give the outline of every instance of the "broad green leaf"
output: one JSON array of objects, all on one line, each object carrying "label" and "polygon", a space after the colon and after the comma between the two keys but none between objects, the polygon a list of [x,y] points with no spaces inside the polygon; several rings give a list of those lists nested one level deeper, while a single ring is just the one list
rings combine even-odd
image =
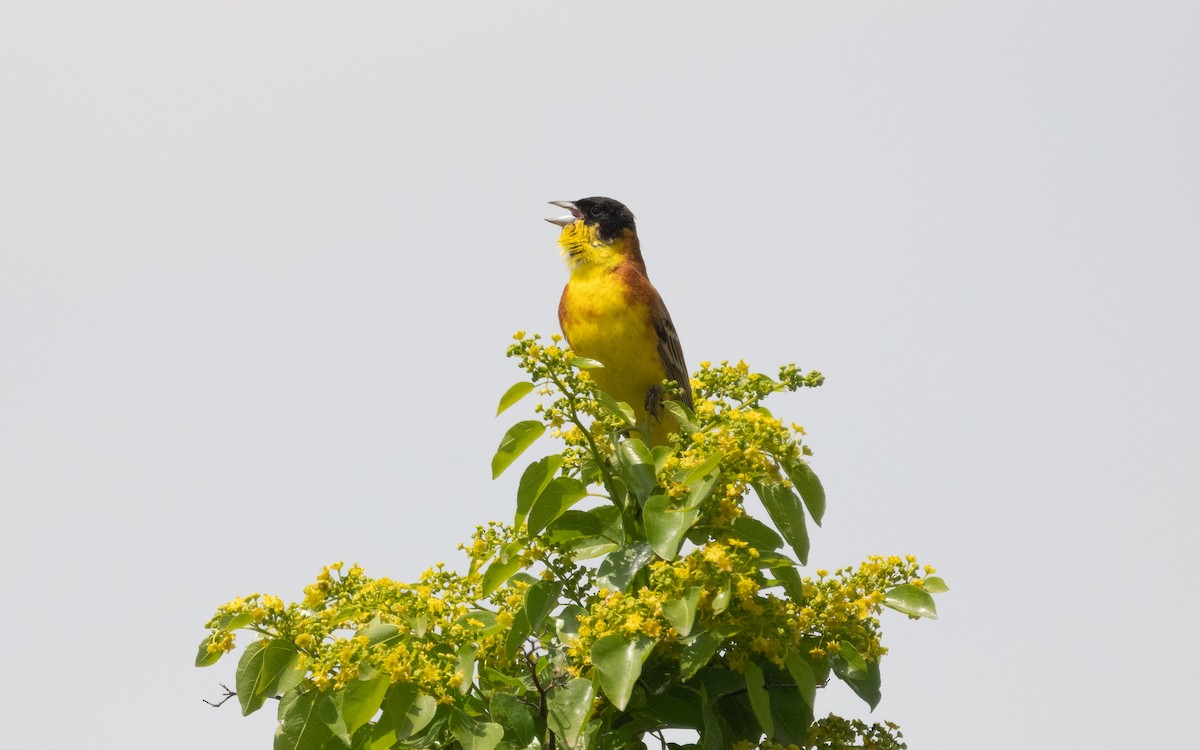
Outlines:
[{"label": "broad green leaf", "polygon": [[662,407],[670,414],[674,417],[681,430],[686,434],[690,434],[698,431],[698,426],[695,421],[694,413],[685,405],[679,402],[672,400],[667,400],[662,403]]},{"label": "broad green leaf", "polygon": [[503,737],[504,729],[500,724],[492,722],[479,722],[469,716],[463,711],[455,706],[450,709],[449,727],[451,732],[461,745],[464,750],[493,750]]},{"label": "broad green leaf", "polygon": [[690,484],[690,488],[687,496],[682,503],[682,507],[689,510],[699,508],[703,503],[710,496],[718,481],[720,474],[718,472],[710,474],[705,477]]},{"label": "broad green leaf", "polygon": [[552,479],[562,464],[563,460],[561,455],[551,455],[543,458],[531,464],[525,469],[519,482],[517,497],[517,508],[514,520],[514,526],[519,528],[524,521],[535,501]]},{"label": "broad green leaf", "polygon": [[717,450],[708,456],[700,463],[688,469],[682,469],[676,473],[674,480],[685,485],[690,485],[705,477],[719,467],[724,455],[722,451]]},{"label": "broad green leaf", "polygon": [[457,661],[458,671],[463,675],[463,679],[459,686],[459,692],[463,694],[467,693],[471,688],[473,684],[475,669],[476,656],[478,652],[478,648],[471,644],[465,644],[459,648],[457,655]]},{"label": "broad green leaf", "polygon": [[812,518],[817,525],[821,525],[826,506],[825,492],[819,479],[806,462],[801,459],[790,458],[781,462],[786,474],[802,498]]},{"label": "broad green leaf", "polygon": [[561,585],[557,582],[542,580],[525,590],[523,611],[529,623],[532,634],[540,634],[544,620],[558,605],[558,598],[561,592]]},{"label": "broad green leaf", "polygon": [[598,405],[603,409],[614,416],[623,421],[624,425],[630,427],[635,426],[635,413],[631,407],[623,402],[618,402],[605,392],[597,392],[595,395]]},{"label": "broad green leaf", "polygon": [[925,579],[924,590],[932,594],[939,593],[944,593],[949,591],[949,587],[942,578],[935,576],[931,576]]},{"label": "broad green leaf", "polygon": [[797,604],[802,604],[805,600],[802,581],[799,573],[794,567],[790,567],[773,568],[772,573],[783,588],[785,593]]},{"label": "broad green leaf", "polygon": [[350,745],[351,737],[346,727],[342,714],[342,707],[345,696],[345,690],[334,688],[321,693],[317,699],[317,716],[329,729],[331,733],[345,745]]},{"label": "broad green leaf", "polygon": [[646,500],[644,515],[647,539],[657,555],[666,560],[673,560],[676,556],[685,535],[699,517],[699,509],[684,509],[672,507],[671,500],[667,495],[653,495]]},{"label": "broad green leaf", "polygon": [[545,427],[542,422],[534,420],[526,420],[513,425],[504,435],[492,460],[492,478],[495,479],[544,433]]},{"label": "broad green leaf", "polygon": [[540,634],[545,617],[558,605],[558,596],[561,591],[561,584],[549,581],[539,581],[526,590],[522,607],[514,616],[514,620],[506,637],[505,650],[508,655],[516,654],[525,639],[531,635]]},{"label": "broad green leaf", "polygon": [[639,501],[644,501],[654,489],[656,485],[654,462],[653,456],[642,440],[635,438],[627,438],[619,443],[617,449],[617,455],[621,471],[621,476],[633,491]]},{"label": "broad green leaf", "polygon": [[578,538],[600,538],[619,544],[623,539],[622,527],[618,509],[612,505],[603,505],[586,511],[576,510],[567,510],[553,524],[555,539],[571,540]]},{"label": "broad green leaf", "polygon": [[807,660],[798,654],[793,652],[785,656],[785,665],[803,699],[810,708],[815,707],[816,687],[816,679],[812,669]]},{"label": "broad green leaf", "polygon": [[224,651],[209,652],[208,647],[212,641],[212,636],[210,635],[204,638],[199,645],[198,652],[194,663],[196,667],[204,667],[213,665],[224,655]]},{"label": "broad green leaf", "polygon": [[577,748],[585,724],[591,712],[595,691],[592,681],[584,678],[574,678],[569,682],[550,691],[547,703],[547,724],[567,748]]},{"label": "broad green leaf", "polygon": [[492,696],[490,704],[491,717],[497,721],[504,729],[505,741],[515,748],[527,748],[537,736],[537,729],[534,717],[529,707],[524,704],[513,695],[501,692],[495,692]]},{"label": "broad green leaf", "polygon": [[729,582],[727,580],[722,587],[716,591],[712,598],[711,607],[714,615],[720,614],[726,610],[731,600],[731,590]]},{"label": "broad green leaf", "polygon": [[630,639],[620,635],[614,634],[601,637],[591,647],[591,658],[596,668],[598,680],[605,694],[618,710],[622,711],[626,708],[636,682],[641,674],[642,666],[657,642],[641,636]]},{"label": "broad green leaf", "polygon": [[396,741],[405,739],[421,731],[433,720],[437,707],[436,701],[430,696],[419,693],[416,687],[407,683],[396,683],[389,688],[382,703],[383,712],[378,723],[386,729],[394,732]]},{"label": "broad green leaf", "polygon": [[281,639],[275,639],[267,641],[261,640],[249,645],[240,660],[236,674],[236,683],[238,698],[244,715],[248,715],[261,707],[266,699],[283,693],[299,684],[304,675],[303,671],[297,668],[299,661],[299,652],[292,642]]},{"label": "broad green leaf", "polygon": [[368,645],[385,644],[392,644],[405,638],[396,625],[390,623],[372,622],[358,631],[356,635],[366,637],[368,641]]},{"label": "broad green leaf", "polygon": [[507,390],[500,399],[496,414],[497,416],[509,408],[531,392],[535,387],[533,383],[526,381],[522,381],[516,383]]},{"label": "broad green leaf", "polygon": [[589,613],[586,609],[578,605],[571,604],[564,607],[554,619],[556,633],[561,642],[569,644],[578,638],[580,619]]},{"label": "broad green leaf", "polygon": [[813,712],[798,690],[790,688],[770,689],[771,705],[771,713],[774,721],[775,741],[781,744],[804,746],[808,735],[808,730],[813,718]]},{"label": "broad green leaf", "polygon": [[538,496],[529,512],[528,521],[528,532],[531,536],[539,533],[587,494],[586,487],[577,478],[560,476],[553,479]]},{"label": "broad green leaf", "polygon": [[275,750],[321,750],[333,735],[331,730],[319,717],[317,704],[321,693],[315,689],[302,693],[298,692],[285,695],[279,706],[279,725],[276,730],[273,746]]},{"label": "broad green leaf", "polygon": [[521,568],[521,553],[524,548],[521,542],[512,542],[500,554],[488,567],[484,573],[482,582],[483,592],[486,597],[491,594]]},{"label": "broad green leaf", "polygon": [[683,650],[680,659],[681,675],[684,680],[688,680],[709,663],[723,641],[721,637],[710,631],[705,631],[682,640]]},{"label": "broad green leaf", "polygon": [[775,531],[765,524],[747,515],[743,515],[734,519],[731,525],[733,530],[738,537],[757,549],[776,550],[782,545],[783,540]]},{"label": "broad green leaf", "polygon": [[768,738],[774,738],[774,727],[771,712],[770,700],[765,687],[765,680],[761,667],[751,659],[747,659],[744,664],[744,674],[751,709],[761,728]]},{"label": "broad green leaf", "polygon": [[877,706],[881,698],[880,686],[881,682],[878,660],[865,664],[855,651],[854,656],[858,657],[858,664],[853,665],[845,658],[847,645],[843,644],[842,653],[833,657],[832,662],[833,672],[841,679],[861,698],[865,701],[872,710]]},{"label": "broad green leaf", "polygon": [[839,650],[838,655],[844,664],[843,671],[848,675],[855,678],[863,676],[867,673],[868,667],[867,663],[854,647],[843,640],[839,645]]},{"label": "broad green leaf", "polygon": [[596,359],[578,356],[571,359],[569,364],[577,369],[600,369],[604,368],[604,364]]},{"label": "broad green leaf", "polygon": [[681,597],[663,602],[661,606],[663,614],[673,628],[679,633],[680,637],[685,638],[689,635],[693,627],[698,604],[702,591],[701,587],[692,587]]},{"label": "broad green leaf", "polygon": [[805,523],[805,517],[799,500],[791,489],[779,483],[769,483],[764,485],[755,484],[754,488],[778,530],[794,551],[802,564],[807,564],[809,541]]},{"label": "broad green leaf", "polygon": [[385,674],[378,674],[370,680],[353,679],[346,683],[341,709],[342,718],[347,732],[352,735],[361,727],[368,723],[378,711],[391,684]]},{"label": "broad green leaf", "polygon": [[226,632],[241,628],[253,622],[253,615],[247,611],[235,614],[227,614],[222,616],[219,621],[217,628],[220,632]]},{"label": "broad green leaf", "polygon": [[883,604],[895,610],[914,618],[924,617],[931,619],[937,619],[936,607],[933,598],[927,591],[912,584],[902,584],[892,588],[885,593]]},{"label": "broad green leaf", "polygon": [[701,736],[702,744],[702,750],[726,750],[732,743],[726,742],[720,717],[715,708],[716,699],[708,696],[706,690],[702,687],[701,694],[703,729]]},{"label": "broad green leaf", "polygon": [[638,571],[653,559],[655,554],[650,545],[644,542],[636,542],[617,549],[606,557],[597,570],[597,583],[599,587],[623,592],[628,586]]}]

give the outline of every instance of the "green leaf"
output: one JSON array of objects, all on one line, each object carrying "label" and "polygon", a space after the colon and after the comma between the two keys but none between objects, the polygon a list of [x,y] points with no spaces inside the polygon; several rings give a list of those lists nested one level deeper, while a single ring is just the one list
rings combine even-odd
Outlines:
[{"label": "green leaf", "polygon": [[654,495],[646,500],[644,515],[647,539],[656,554],[666,560],[673,560],[677,555],[685,534],[695,523],[699,516],[699,509],[672,508],[671,499],[664,495]]},{"label": "green leaf", "polygon": [[619,548],[607,556],[597,570],[597,583],[599,587],[620,591],[625,591],[636,573],[654,558],[655,553],[649,544],[642,542],[636,542]]},{"label": "green leaf", "polygon": [[690,633],[694,624],[695,617],[702,589],[698,587],[691,587],[682,597],[665,601],[661,605],[663,614],[670,624],[679,634],[681,638],[686,638]]},{"label": "green leaf", "polygon": [[503,727],[497,723],[476,721],[459,708],[453,706],[450,711],[449,726],[451,732],[461,745],[464,750],[493,750],[503,737],[504,733]]},{"label": "green leaf", "polygon": [[818,478],[806,462],[800,459],[790,458],[781,462],[785,472],[803,499],[804,503],[815,523],[821,525],[826,506],[825,492]]},{"label": "green leaf", "polygon": [[689,492],[682,505],[682,507],[689,510],[699,508],[706,499],[710,496],[718,481],[720,475],[718,471],[690,484]]},{"label": "green leaf", "polygon": [[344,745],[350,745],[351,737],[346,727],[342,714],[342,706],[345,695],[345,690],[336,688],[321,693],[317,700],[317,712],[320,719],[330,730],[333,735]]},{"label": "green leaf", "polygon": [[618,402],[606,393],[597,391],[595,395],[598,405],[603,409],[623,422],[625,426],[630,427],[635,426],[635,414],[633,410],[629,405],[622,402]]},{"label": "green leaf", "polygon": [[495,479],[544,433],[545,427],[542,422],[533,420],[526,420],[513,425],[505,434],[492,460],[492,478]]},{"label": "green leaf", "polygon": [[457,661],[458,671],[463,675],[463,679],[459,687],[459,692],[463,694],[467,693],[472,687],[475,673],[475,665],[478,648],[471,644],[465,644],[459,648],[457,655]]},{"label": "green leaf", "polygon": [[222,616],[219,621],[217,629],[221,632],[226,632],[241,628],[253,622],[253,615],[247,611],[235,614],[227,614]]},{"label": "green leaf", "polygon": [[488,596],[520,569],[522,564],[521,553],[525,548],[521,542],[514,542],[505,547],[497,558],[489,565],[484,574],[482,584],[484,596]]},{"label": "green leaf", "polygon": [[731,600],[731,591],[730,584],[727,580],[720,589],[719,588],[713,596],[711,603],[711,607],[714,615],[718,615],[726,610]]},{"label": "green leaf", "polygon": [[816,687],[817,682],[813,670],[806,659],[796,653],[792,652],[785,657],[785,665],[804,701],[811,708],[815,707]]},{"label": "green leaf", "polygon": [[914,618],[924,617],[931,619],[937,619],[936,607],[933,598],[927,591],[912,584],[902,584],[892,588],[885,593],[883,604],[895,610]]},{"label": "green leaf", "polygon": [[618,710],[623,711],[628,703],[635,684],[641,674],[642,666],[654,647],[656,640],[640,636],[630,639],[620,635],[612,634],[597,639],[591,649],[591,657],[596,670],[599,683],[605,694]]},{"label": "green leaf", "polygon": [[688,469],[677,472],[674,478],[677,482],[687,485],[691,485],[711,473],[720,466],[721,462],[724,458],[723,451],[717,450],[708,456],[700,463]]},{"label": "green leaf", "polygon": [[691,637],[682,639],[683,649],[680,659],[681,676],[684,680],[688,680],[709,663],[724,639],[712,631],[703,631]]},{"label": "green leaf", "polygon": [[273,746],[275,750],[322,750],[326,742],[333,737],[332,731],[319,717],[317,704],[321,693],[315,689],[302,693],[288,693],[279,705],[279,725],[276,730]]},{"label": "green leaf", "polygon": [[771,702],[770,706],[775,728],[775,741],[781,744],[804,746],[808,735],[808,730],[813,718],[813,711],[805,702],[798,690],[790,688],[770,689]]},{"label": "green leaf", "polygon": [[341,714],[347,733],[352,735],[361,727],[368,723],[378,711],[390,685],[388,678],[382,674],[378,674],[369,680],[356,679],[350,680],[346,683],[341,709]]},{"label": "green leaf", "polygon": [[255,641],[247,648],[239,662],[235,678],[238,697],[244,715],[248,715],[261,707],[266,699],[283,693],[299,684],[304,675],[303,671],[298,669],[299,653],[295,645],[289,641],[281,639]]},{"label": "green leaf", "polygon": [[701,687],[701,694],[703,729],[701,734],[702,750],[727,750],[727,746],[733,743],[726,743],[722,723],[719,715],[715,709],[715,699],[710,699],[705,688]]},{"label": "green leaf", "polygon": [[430,696],[419,693],[416,687],[407,683],[396,683],[389,688],[382,703],[383,712],[378,723],[386,729],[394,732],[396,741],[400,741],[421,731],[433,720],[437,709],[437,702]]},{"label": "green leaf", "polygon": [[935,576],[930,576],[925,579],[924,590],[932,594],[949,592],[949,587],[942,578]]},{"label": "green leaf", "polygon": [[516,383],[507,390],[500,399],[496,414],[497,416],[509,408],[531,392],[535,387],[533,383],[526,381],[522,381]]},{"label": "green leaf", "polygon": [[528,533],[532,536],[539,533],[572,506],[588,494],[585,485],[576,478],[561,476],[553,479],[540,494],[530,510],[528,520]]},{"label": "green leaf", "polygon": [[805,600],[802,581],[799,573],[794,567],[790,567],[773,568],[772,571],[776,579],[783,588],[785,593],[797,604],[802,604]]},{"label": "green leaf", "polygon": [[761,485],[755,483],[754,488],[778,530],[794,551],[802,564],[807,564],[809,541],[805,523],[805,517],[799,500],[791,489],[777,482]]},{"label": "green leaf", "polygon": [[761,728],[768,738],[774,738],[774,726],[771,713],[770,699],[765,688],[765,680],[761,667],[751,659],[747,659],[744,664],[744,675],[751,709]]},{"label": "green leaf", "polygon": [[399,628],[394,624],[388,623],[374,622],[362,628],[355,634],[367,638],[369,645],[383,644],[388,645],[403,641],[404,635],[400,633]]},{"label": "green leaf", "polygon": [[561,591],[561,584],[550,581],[539,581],[526,589],[522,608],[515,613],[513,623],[506,637],[505,652],[509,655],[515,654],[528,636],[540,634],[545,617],[558,605],[558,597]]},{"label": "green leaf", "polygon": [[569,363],[574,368],[583,370],[590,369],[600,369],[604,368],[604,364],[596,359],[578,356],[571,359]]},{"label": "green leaf", "polygon": [[[881,682],[878,661],[868,663],[864,662],[854,649],[843,642],[840,654],[834,656],[831,661],[834,673],[841,679],[861,698],[865,701],[872,710],[876,707],[881,699]],[[857,663],[851,664],[851,660],[847,659],[847,650],[853,652],[853,656],[857,659]]]},{"label": "green leaf", "polygon": [[517,494],[517,508],[514,520],[514,526],[519,528],[525,519],[537,498],[549,483],[564,462],[562,456],[555,454],[543,458],[531,464],[525,469],[519,482]]},{"label": "green leaf", "polygon": [[639,501],[644,501],[654,489],[656,485],[654,462],[653,456],[642,440],[635,438],[627,438],[618,444],[617,455],[621,470],[620,474],[627,484],[633,491]]},{"label": "green leaf", "polygon": [[868,668],[867,663],[853,646],[844,641],[839,644],[839,651],[838,655],[843,665],[843,670],[847,675],[857,678],[866,675]]},{"label": "green leaf", "polygon": [[533,742],[537,735],[537,728],[532,711],[512,694],[500,692],[495,692],[492,696],[490,704],[491,717],[497,721],[504,729],[504,736],[511,746],[518,748],[526,748]]},{"label": "green leaf", "polygon": [[564,685],[550,690],[547,703],[547,724],[567,748],[573,748],[578,746],[583,727],[591,712],[595,691],[592,681],[584,678],[575,678]]},{"label": "green leaf", "polygon": [[216,663],[224,654],[224,651],[209,652],[208,647],[213,641],[211,633],[203,639],[199,645],[198,652],[194,663],[196,667],[206,667]]},{"label": "green leaf", "polygon": [[738,537],[756,549],[769,550],[778,550],[784,541],[775,531],[765,524],[747,515],[743,515],[734,519],[731,525],[733,530]]},{"label": "green leaf", "polygon": [[699,428],[695,421],[694,413],[683,404],[673,400],[667,400],[662,403],[662,407],[670,414],[674,417],[682,432],[689,434],[696,432]]}]

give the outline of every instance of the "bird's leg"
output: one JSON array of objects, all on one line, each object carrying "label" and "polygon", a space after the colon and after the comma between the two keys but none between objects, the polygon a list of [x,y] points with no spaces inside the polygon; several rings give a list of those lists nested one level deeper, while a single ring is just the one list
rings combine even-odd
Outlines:
[{"label": "bird's leg", "polygon": [[654,384],[648,391],[644,402],[644,406],[647,414],[656,420],[660,420],[659,413],[664,395],[664,391],[661,384]]}]

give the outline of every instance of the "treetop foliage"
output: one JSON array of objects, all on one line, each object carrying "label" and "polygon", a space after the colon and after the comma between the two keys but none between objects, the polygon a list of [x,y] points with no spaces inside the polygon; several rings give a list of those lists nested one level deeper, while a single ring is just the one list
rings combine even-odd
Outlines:
[{"label": "treetop foliage", "polygon": [[[826,502],[801,425],[779,420],[762,404],[772,393],[820,386],[824,376],[785,365],[773,379],[741,363],[702,363],[692,380],[695,410],[668,399],[662,406],[681,428],[668,445],[649,447],[642,441],[630,407],[595,389],[589,372],[601,363],[576,357],[559,342],[518,332],[507,352],[528,375],[502,395],[498,414],[536,393],[532,418],[515,423],[505,434],[492,461],[493,477],[503,473],[547,432],[561,449],[529,464],[520,477],[512,522],[481,524],[466,545],[467,571],[459,574],[438,563],[411,583],[367,576],[361,566],[326,565],[296,603],[266,593],[239,597],[218,608],[195,660],[208,667],[234,648],[238,630],[258,636],[243,649],[236,671],[236,695],[245,715],[280,697],[276,750],[385,750],[393,747],[510,750],[541,748],[620,750],[657,745],[691,749],[906,747],[896,726],[816,716],[817,692],[835,679],[845,683],[873,709],[880,701],[881,613],[885,606],[915,618],[937,616],[931,594],[947,590],[945,583],[911,556],[870,556],[861,564],[801,575],[810,555],[809,523],[821,525]],[[696,741],[680,746],[662,733],[690,729]],[[753,492],[767,515],[752,517],[745,502]]]}]

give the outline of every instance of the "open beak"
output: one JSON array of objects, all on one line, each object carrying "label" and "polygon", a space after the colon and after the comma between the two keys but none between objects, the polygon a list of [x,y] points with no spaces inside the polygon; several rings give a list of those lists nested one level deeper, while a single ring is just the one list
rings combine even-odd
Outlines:
[{"label": "open beak", "polygon": [[549,218],[545,220],[561,227],[565,227],[571,224],[578,219],[582,218],[582,214],[575,205],[574,203],[567,201],[551,201],[550,204],[563,208],[571,212],[572,214],[555,218]]}]

